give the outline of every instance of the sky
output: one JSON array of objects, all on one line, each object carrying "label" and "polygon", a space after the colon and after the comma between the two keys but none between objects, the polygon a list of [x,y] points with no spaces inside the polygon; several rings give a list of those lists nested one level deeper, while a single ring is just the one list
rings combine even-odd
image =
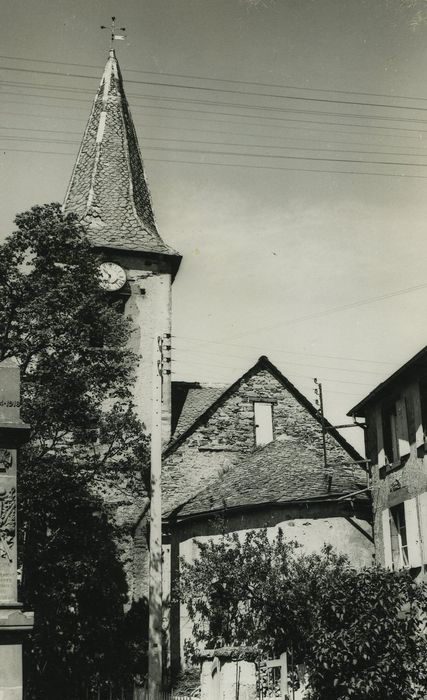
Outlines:
[{"label": "sky", "polygon": [[[13,230],[13,216],[35,204],[63,200],[80,141],[107,56],[109,32],[100,28],[117,15],[117,27],[126,27],[126,39],[115,44],[142,152],[158,227],[164,240],[183,254],[183,263],[174,285],[173,316],[174,378],[229,384],[262,355],[266,355],[313,401],[313,377],[322,381],[327,417],[335,423],[347,422],[346,411],[427,343],[427,326],[424,313],[427,300],[427,27],[422,0],[217,0],[16,0],[3,4],[0,31],[0,240]],[[349,429],[344,435],[360,449],[359,429]]]}]

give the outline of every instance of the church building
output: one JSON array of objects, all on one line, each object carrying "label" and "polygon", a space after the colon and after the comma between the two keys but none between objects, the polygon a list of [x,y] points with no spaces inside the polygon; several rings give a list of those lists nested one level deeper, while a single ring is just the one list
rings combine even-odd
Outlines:
[{"label": "church building", "polygon": [[[162,481],[164,501],[164,599],[178,581],[180,556],[190,560],[197,555],[197,539],[264,526],[274,533],[279,526],[308,549],[328,543],[349,554],[355,565],[368,565],[372,558],[371,511],[363,459],[329,423],[327,439],[328,465],[324,458],[320,417],[316,409],[267,358],[263,357],[230,387],[216,388],[180,382],[172,383],[170,375],[163,376],[162,424],[164,448]],[[115,53],[111,50],[92,108],[65,199],[64,211],[75,213],[86,228],[90,240],[103,260],[103,285],[122,302],[124,313],[133,320],[132,349],[138,356],[135,398],[138,414],[150,435],[153,355],[156,337],[171,334],[171,289],[182,257],[163,241],[157,229],[139,147]],[[115,502],[115,514],[124,534],[119,546],[133,600],[147,595],[148,563],[146,511],[149,502],[131,495],[130,499]],[[192,635],[185,610],[175,603],[170,608],[170,662],[176,671],[180,667],[185,639]]]},{"label": "church building", "polygon": [[[171,334],[171,288],[182,257],[163,241],[157,229],[135,129],[124,90],[122,77],[115,52],[111,49],[80,147],[64,202],[64,212],[75,212],[86,229],[89,238],[104,260],[105,287],[113,294],[121,295],[124,303],[124,313],[132,318],[135,330],[132,336],[132,349],[139,357],[135,396],[138,415],[149,432],[151,423],[151,396],[153,337]],[[165,442],[170,438],[171,412],[171,382],[170,375],[164,377],[162,428]]]},{"label": "church building", "polygon": [[[66,194],[63,206],[65,213],[75,213],[86,228],[88,237],[101,257],[102,284],[121,305],[124,314],[131,318],[133,329],[130,348],[138,357],[134,395],[137,415],[150,435],[152,416],[153,355],[158,337],[167,338],[171,333],[171,307],[172,285],[180,265],[181,256],[163,241],[157,229],[153,209],[135,129],[124,90],[122,77],[114,49],[111,49],[92,107]],[[137,599],[148,594],[148,564],[147,529],[140,527],[135,534],[135,525],[148,508],[148,498],[141,485],[141,493],[132,493],[108,483],[106,500],[120,532],[117,544],[128,582],[130,599]],[[171,374],[164,374],[162,385],[162,435],[165,443],[169,442],[171,422]]]}]

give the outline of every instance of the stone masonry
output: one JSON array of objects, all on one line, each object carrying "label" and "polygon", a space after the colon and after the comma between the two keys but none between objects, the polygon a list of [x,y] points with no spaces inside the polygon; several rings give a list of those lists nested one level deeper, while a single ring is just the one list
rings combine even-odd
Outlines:
[{"label": "stone masonry", "polygon": [[[192,428],[172,442],[165,452],[163,472],[163,489],[164,511],[169,512],[211,484],[223,472],[239,461],[245,453],[252,452],[255,448],[254,402],[271,402],[273,406],[273,425],[274,437],[287,436],[298,441],[303,445],[311,445],[322,451],[321,427],[318,419],[313,415],[314,409],[304,397],[267,362],[262,359],[211,407]],[[330,462],[350,462],[353,451],[348,444],[347,452],[332,435],[327,436],[328,458]],[[352,459],[361,458],[356,453]]]}]

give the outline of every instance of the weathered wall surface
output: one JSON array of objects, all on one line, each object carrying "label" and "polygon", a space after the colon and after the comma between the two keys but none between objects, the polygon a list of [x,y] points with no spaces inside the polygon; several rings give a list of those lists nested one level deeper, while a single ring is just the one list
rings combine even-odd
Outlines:
[{"label": "weathered wall surface", "polygon": [[[172,280],[169,262],[153,258],[132,255],[115,251],[108,259],[122,265],[126,271],[130,294],[125,306],[124,314],[131,318],[133,329],[130,344],[131,350],[138,355],[139,359],[136,371],[136,380],[134,392],[137,414],[149,433],[151,426],[153,347],[153,338],[157,335],[163,336],[171,333],[171,290]],[[163,380],[163,396],[162,429],[165,443],[169,442],[171,421],[171,375],[164,375]]]},{"label": "weathered wall surface", "polygon": [[[137,414],[149,433],[151,422],[153,347],[153,338],[155,334],[171,334],[171,283],[170,262],[158,258],[115,251],[107,258],[125,268],[130,295],[126,302],[124,314],[131,317],[133,329],[131,336],[130,349],[138,355],[134,393]],[[117,546],[127,579],[130,599],[137,599],[148,595],[148,551],[146,525],[145,520],[136,526],[147,507],[147,496],[141,484],[139,488],[129,483],[125,475],[117,475],[117,480],[106,481],[99,489],[108,507],[112,520],[118,527]],[[171,419],[171,375],[164,375],[163,382],[162,428],[166,442],[169,438]]]},{"label": "weathered wall surface", "polygon": [[[189,562],[193,561],[198,555],[197,541],[201,542],[211,539],[218,541],[224,532],[238,532],[242,539],[246,532],[252,529],[267,527],[268,536],[272,539],[277,535],[278,529],[282,529],[287,539],[297,541],[301,546],[301,551],[308,553],[320,552],[325,544],[332,545],[338,553],[346,554],[353,565],[359,568],[372,565],[374,553],[374,549],[370,519],[370,504],[352,506],[348,501],[338,503],[317,503],[272,507],[228,515],[221,519],[208,517],[177,524],[172,536],[170,548],[164,553],[172,559],[170,564],[172,580],[176,582],[179,578],[179,557]],[[172,605],[170,615],[170,640],[172,669],[177,669],[184,658],[184,647],[185,639],[192,639],[191,624],[186,607],[182,605]],[[169,592],[165,580],[165,595]]]},{"label": "weathered wall surface", "polygon": [[102,498],[110,520],[116,528],[116,542],[117,552],[122,564],[128,586],[129,600],[137,599],[147,595],[148,575],[148,563],[146,533],[146,524],[144,518],[136,525],[142,514],[146,512],[149,506],[148,499],[143,484],[134,479],[130,479],[128,475],[118,473],[112,478],[104,478],[96,483],[95,493]]},{"label": "weathered wall surface", "polygon": [[[377,403],[371,407],[367,414],[366,419],[368,425],[367,444],[367,455],[372,461],[372,496],[374,524],[374,536],[376,548],[376,560],[380,564],[385,566],[382,513],[386,509],[417,496],[427,491],[427,461],[425,457],[424,436],[424,430],[419,402],[419,383],[414,381],[393,389],[398,393],[402,393],[407,398],[407,406],[411,409],[408,417],[413,423],[411,431],[413,438],[410,442],[410,453],[402,459],[399,466],[384,468],[384,445],[381,414],[382,410],[382,402]],[[427,543],[427,523],[419,523],[424,531],[424,538]]]},{"label": "weathered wall surface", "polygon": [[[254,402],[271,402],[273,406],[273,426],[274,438],[286,434],[306,445],[318,445],[321,450],[322,441],[320,424],[282,383],[266,369],[261,370],[241,380],[235,392],[214,410],[208,411],[204,420],[177,448],[168,453],[164,461],[162,482],[165,511],[171,509],[184,502],[214,481],[224,469],[228,469],[246,453],[252,451],[255,447]],[[328,457],[331,462],[349,460],[348,456],[332,437],[327,436]]]}]

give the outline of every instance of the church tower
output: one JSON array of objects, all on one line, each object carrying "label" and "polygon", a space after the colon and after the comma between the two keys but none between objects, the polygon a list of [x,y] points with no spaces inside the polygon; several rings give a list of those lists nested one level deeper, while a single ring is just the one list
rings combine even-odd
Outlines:
[{"label": "church tower", "polygon": [[[130,348],[139,356],[135,394],[135,401],[138,415],[150,432],[151,424],[152,368],[153,360],[153,338],[171,333],[171,286],[180,264],[181,256],[163,241],[156,227],[151,200],[144,173],[143,164],[134,126],[123,86],[123,82],[115,51],[111,49],[86,128],[64,202],[64,212],[75,212],[87,231],[89,238],[104,260],[102,268],[105,288],[110,290],[111,294],[122,295],[124,302],[124,313],[132,318],[134,329]],[[163,382],[162,428],[165,443],[169,440],[171,421],[171,376],[165,374]]]}]

